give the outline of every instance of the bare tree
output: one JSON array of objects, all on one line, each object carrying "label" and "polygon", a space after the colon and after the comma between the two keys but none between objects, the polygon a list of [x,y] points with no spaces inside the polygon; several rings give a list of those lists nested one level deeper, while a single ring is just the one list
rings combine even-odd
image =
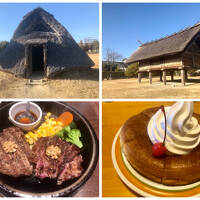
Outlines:
[{"label": "bare tree", "polygon": [[115,62],[122,59],[122,55],[115,51],[109,48],[107,48],[106,51],[105,59],[110,66],[110,71],[112,71],[112,67]]},{"label": "bare tree", "polygon": [[82,40],[80,40],[79,45],[83,50],[84,48],[84,44]]},{"label": "bare tree", "polygon": [[80,40],[79,45],[85,52],[89,51],[93,52],[97,52],[95,53],[99,52],[99,41],[95,39],[89,38],[85,38],[84,40]]},{"label": "bare tree", "polygon": [[97,40],[93,40],[91,50],[97,53],[98,51],[99,53],[99,41]]}]

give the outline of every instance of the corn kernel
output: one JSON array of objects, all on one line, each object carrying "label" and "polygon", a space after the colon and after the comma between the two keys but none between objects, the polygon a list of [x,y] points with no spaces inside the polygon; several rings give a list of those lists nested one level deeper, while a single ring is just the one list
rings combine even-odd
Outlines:
[{"label": "corn kernel", "polygon": [[57,124],[58,125],[62,126],[63,124],[63,123],[58,121]]},{"label": "corn kernel", "polygon": [[29,144],[33,144],[34,142],[34,141],[31,137],[29,140]]},{"label": "corn kernel", "polygon": [[31,137],[29,136],[31,135],[27,134],[25,136],[27,139]]},{"label": "corn kernel", "polygon": [[56,121],[52,121],[52,125],[56,125]]},{"label": "corn kernel", "polygon": [[43,137],[53,136],[59,131],[62,129],[62,122],[57,122],[52,116],[50,119],[51,114],[52,115],[49,111],[44,118],[45,118],[45,121],[42,123],[38,129],[31,131],[28,132],[25,136],[26,141],[31,145],[35,143],[36,142],[38,138]]}]

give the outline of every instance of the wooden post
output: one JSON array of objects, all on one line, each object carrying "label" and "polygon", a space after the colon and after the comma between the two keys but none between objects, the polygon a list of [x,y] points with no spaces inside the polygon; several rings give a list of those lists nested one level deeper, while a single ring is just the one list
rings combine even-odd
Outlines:
[{"label": "wooden post", "polygon": [[149,71],[149,83],[152,84],[152,73],[153,72]]},{"label": "wooden post", "polygon": [[26,44],[25,49],[25,64],[27,68],[28,62],[28,46]]},{"label": "wooden post", "polygon": [[185,71],[185,77],[186,83],[188,80],[188,74],[186,69]]},{"label": "wooden post", "polygon": [[163,82],[165,86],[166,84],[166,72],[167,71],[163,70]]},{"label": "wooden post", "polygon": [[160,82],[162,82],[163,81],[162,76],[162,71],[160,74]]},{"label": "wooden post", "polygon": [[25,70],[26,70],[25,74],[25,78],[28,78],[30,74],[29,63],[30,62],[29,59],[29,55],[28,57],[29,50],[28,52],[29,47],[27,44],[25,47]]},{"label": "wooden post", "polygon": [[186,86],[185,85],[185,79],[186,81],[185,70],[183,69],[181,69],[181,81],[182,85]]},{"label": "wooden post", "polygon": [[43,45],[43,53],[44,65],[46,68],[47,58],[47,50],[46,45]]},{"label": "wooden post", "polygon": [[47,46],[45,43],[43,46],[43,51],[44,65],[44,72],[45,74],[43,75],[47,76],[47,70],[46,72],[47,64]]},{"label": "wooden post", "polygon": [[142,75],[142,73],[140,72],[138,72],[138,82],[141,83]]},{"label": "wooden post", "polygon": [[174,71],[171,71],[171,81],[175,80],[174,79]]}]

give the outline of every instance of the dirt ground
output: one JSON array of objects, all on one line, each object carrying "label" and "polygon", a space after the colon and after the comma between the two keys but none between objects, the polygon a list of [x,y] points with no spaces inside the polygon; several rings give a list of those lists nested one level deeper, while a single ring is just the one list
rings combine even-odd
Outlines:
[{"label": "dirt ground", "polygon": [[141,83],[139,85],[137,78],[126,79],[110,80],[104,80],[102,84],[103,92],[103,98],[119,98],[126,99],[124,98],[144,99],[186,99],[190,98],[191,99],[195,99],[200,98],[200,76],[196,77],[189,77],[189,82],[186,83],[186,86],[182,86],[181,82],[180,77],[174,77],[175,81],[171,82],[169,77],[167,77],[168,83],[167,81],[167,85],[163,85],[163,83],[159,81],[159,78],[155,77],[153,77],[153,81],[152,85],[149,84],[149,80],[147,78],[143,78]]},{"label": "dirt ground", "polygon": [[88,70],[76,72],[66,72],[50,80],[44,85],[28,85],[26,84],[28,80],[23,78],[15,77],[11,74],[3,72],[0,72],[0,98],[65,98],[65,99],[69,98],[73,99],[74,98],[98,98],[99,94],[99,54],[88,54],[95,63],[95,66]]}]

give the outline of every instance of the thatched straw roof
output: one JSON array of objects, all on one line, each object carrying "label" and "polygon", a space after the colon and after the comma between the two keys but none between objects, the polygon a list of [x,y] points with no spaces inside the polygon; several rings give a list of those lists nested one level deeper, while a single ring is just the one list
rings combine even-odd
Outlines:
[{"label": "thatched straw roof", "polygon": [[50,76],[56,72],[62,71],[67,69],[82,68],[88,68],[94,65],[93,61],[89,58],[87,54],[83,51],[75,41],[67,30],[50,14],[41,8],[37,8],[25,15],[16,30],[9,44],[4,51],[0,54],[0,69],[3,70],[15,73],[17,75],[22,75],[26,73],[25,64],[25,47],[26,45],[35,43],[40,44],[47,43],[48,54],[47,61],[47,76]]},{"label": "thatched straw roof", "polygon": [[136,62],[138,61],[161,56],[174,54],[183,52],[192,39],[199,33],[200,29],[200,24],[198,23],[193,26],[185,29],[186,30],[182,30],[171,35],[154,41],[143,44],[138,48],[136,50],[127,60],[126,62],[129,63]]}]

